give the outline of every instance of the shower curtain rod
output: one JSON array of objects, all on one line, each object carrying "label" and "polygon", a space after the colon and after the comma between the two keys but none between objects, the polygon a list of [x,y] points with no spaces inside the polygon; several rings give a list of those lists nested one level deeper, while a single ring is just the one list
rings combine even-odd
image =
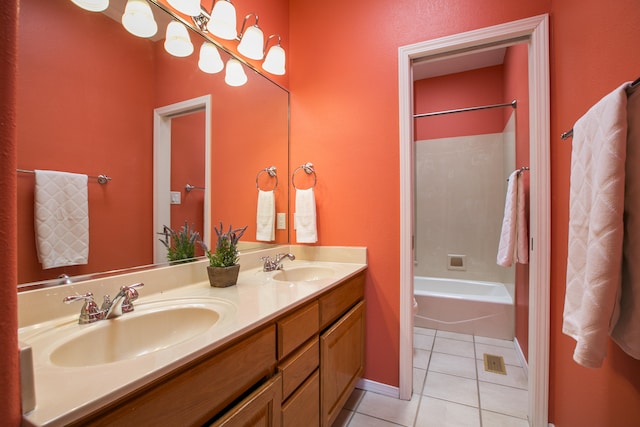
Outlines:
[{"label": "shower curtain rod", "polygon": [[442,111],[427,113],[419,114],[415,114],[412,118],[418,118],[434,116],[456,113],[473,111],[490,109],[508,107],[510,106],[515,109],[517,106],[517,101],[513,100],[512,102],[508,103],[480,106],[458,109]]}]

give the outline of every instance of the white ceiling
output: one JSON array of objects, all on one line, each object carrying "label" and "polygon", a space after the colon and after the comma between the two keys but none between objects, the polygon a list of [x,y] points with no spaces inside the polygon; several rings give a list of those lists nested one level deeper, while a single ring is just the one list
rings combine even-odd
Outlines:
[{"label": "white ceiling", "polygon": [[415,60],[413,64],[413,81],[417,80],[466,71],[502,64],[504,59],[506,48],[502,47],[479,52],[467,53],[456,56],[438,60]]}]

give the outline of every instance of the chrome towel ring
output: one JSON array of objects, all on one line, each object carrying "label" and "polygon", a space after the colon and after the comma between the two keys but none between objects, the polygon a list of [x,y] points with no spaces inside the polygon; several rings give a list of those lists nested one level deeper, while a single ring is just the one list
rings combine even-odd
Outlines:
[{"label": "chrome towel ring", "polygon": [[275,184],[272,190],[276,189],[278,185],[277,168],[274,166],[270,166],[259,171],[256,177],[256,186],[258,190],[267,191],[272,191],[270,190],[262,190],[260,187],[259,180],[260,176],[264,173],[266,173],[271,177],[275,178]]},{"label": "chrome towel ring", "polygon": [[317,175],[314,168],[313,164],[310,162],[308,162],[304,164],[297,167],[294,171],[292,175],[292,184],[295,190],[299,189],[297,188],[295,184],[295,177],[297,172],[301,169],[308,175],[313,174],[313,179],[314,177],[313,185],[309,188],[313,188],[316,186],[317,180]]}]

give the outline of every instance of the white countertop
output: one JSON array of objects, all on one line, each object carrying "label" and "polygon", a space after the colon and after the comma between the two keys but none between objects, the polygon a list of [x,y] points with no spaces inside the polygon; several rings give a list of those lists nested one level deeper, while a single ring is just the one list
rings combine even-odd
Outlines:
[{"label": "white countertop", "polygon": [[[19,307],[20,319],[19,340],[31,347],[33,352],[36,408],[24,415],[24,425],[43,426],[64,425],[96,410],[110,402],[272,320],[293,307],[315,298],[344,279],[350,277],[366,268],[366,248],[330,248],[286,246],[286,250],[296,254],[297,261],[284,261],[285,269],[311,265],[332,268],[336,273],[334,277],[307,282],[284,282],[271,279],[274,272],[266,273],[258,266],[259,257],[276,252],[283,252],[283,248],[258,251],[241,257],[242,268],[237,285],[226,288],[212,288],[206,278],[206,262],[202,261],[129,275],[19,293]],[[222,315],[213,327],[197,336],[164,349],[126,360],[92,366],[64,367],[53,364],[49,357],[55,347],[101,322],[112,322],[137,313],[128,313],[119,318],[83,325],[77,323],[81,303],[67,305],[62,303],[62,297],[91,290],[99,302],[105,288],[113,295],[122,284],[130,284],[142,280],[146,285],[138,290],[141,297],[134,303],[140,313],[159,301],[175,301],[179,303],[211,301],[219,307]]]}]

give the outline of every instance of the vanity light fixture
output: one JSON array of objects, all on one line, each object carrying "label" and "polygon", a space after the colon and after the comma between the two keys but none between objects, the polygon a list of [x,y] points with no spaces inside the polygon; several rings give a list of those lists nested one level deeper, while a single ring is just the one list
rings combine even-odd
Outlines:
[{"label": "vanity light fixture", "polygon": [[128,0],[122,18],[122,23],[126,30],[132,34],[139,37],[146,38],[154,36],[157,32],[158,28],[154,18],[152,10],[146,0]]},{"label": "vanity light fixture", "polygon": [[187,28],[182,23],[175,21],[171,21],[167,27],[164,46],[166,51],[172,55],[178,57],[184,57],[188,56],[193,52],[194,48],[189,36]]},{"label": "vanity light fixture", "polygon": [[80,7],[86,10],[94,12],[101,12],[107,9],[109,5],[109,0],[70,0],[75,4]]},{"label": "vanity light fixture", "polygon": [[203,72],[211,74],[218,73],[224,68],[224,64],[221,58],[217,47],[213,43],[204,41],[200,49],[198,66]]},{"label": "vanity light fixture", "polygon": [[[280,46],[281,39],[279,35],[270,35],[267,39],[264,49],[266,56],[262,66],[263,69],[271,74],[278,75],[285,75],[285,53],[284,49]],[[277,44],[270,47],[268,51],[266,50],[270,40],[277,37]]]},{"label": "vanity light fixture", "polygon": [[[264,40],[264,36],[262,31],[258,25],[258,14],[249,13],[244,19],[239,38],[240,42],[237,48],[239,53],[248,58],[256,60],[261,60],[264,56],[263,48]],[[252,15],[255,17],[255,24],[245,29],[246,24],[248,20]]]},{"label": "vanity light fixture", "polygon": [[186,15],[191,16],[197,16],[201,14],[200,0],[167,0],[168,4],[178,11]]},{"label": "vanity light fixture", "polygon": [[244,85],[247,81],[247,77],[244,71],[242,64],[236,59],[228,59],[226,66],[225,81],[228,85],[233,86],[240,86]]}]

